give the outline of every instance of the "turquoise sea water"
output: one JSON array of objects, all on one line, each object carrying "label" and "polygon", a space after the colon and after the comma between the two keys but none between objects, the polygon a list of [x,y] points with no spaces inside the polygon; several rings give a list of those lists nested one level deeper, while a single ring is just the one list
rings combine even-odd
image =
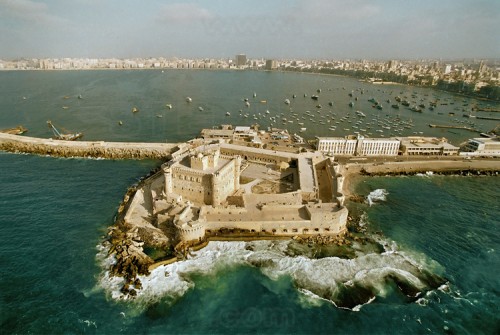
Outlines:
[{"label": "turquoise sea water", "polygon": [[[365,213],[363,221],[368,235],[379,239],[386,249],[383,253],[360,252],[351,260],[328,257],[315,261],[303,256],[285,255],[280,251],[281,245],[255,244],[227,243],[213,244],[191,261],[172,269],[170,277],[153,276],[148,291],[135,302],[114,300],[112,285],[105,280],[99,247],[127,187],[158,164],[154,161],[119,161],[53,158],[0,153],[0,333],[150,334],[171,333],[339,333],[362,334],[381,333],[494,334],[500,331],[499,307],[500,229],[500,180],[496,177],[381,177],[360,179],[356,191],[367,196],[377,190],[387,190],[386,200],[356,206],[358,211]],[[376,95],[379,88],[345,78],[275,73],[178,71],[164,73],[149,71],[83,72],[0,72],[0,129],[23,123],[36,136],[51,136],[44,122],[48,119],[72,130],[84,130],[88,139],[157,141],[161,140],[182,141],[196,135],[199,129],[226,121],[239,122],[238,110],[244,108],[242,97],[252,98],[253,91],[282,109],[282,100],[295,91],[301,99],[304,91],[314,93],[318,86],[339,88],[335,101],[349,98],[343,89],[362,87]],[[406,298],[384,274],[388,271],[405,273],[405,260],[446,279],[448,284],[425,293],[416,300]],[[376,299],[355,311],[338,308],[317,296],[325,287],[335,287],[343,277],[375,288]],[[309,104],[308,100],[297,104],[297,112]],[[165,102],[174,104],[173,110],[162,109]],[[188,106],[183,99],[189,95],[195,100]],[[136,104],[141,111],[135,115],[129,111]],[[468,133],[460,134],[455,141],[466,139]],[[397,90],[418,90],[398,86]],[[423,94],[444,94],[422,90]],[[204,112],[198,111],[198,105],[204,105]],[[421,118],[434,117],[429,112]],[[176,283],[178,273],[184,276]],[[120,118],[125,126],[117,126]],[[80,93],[85,99],[75,99]],[[163,112],[164,118],[154,117]]]}]

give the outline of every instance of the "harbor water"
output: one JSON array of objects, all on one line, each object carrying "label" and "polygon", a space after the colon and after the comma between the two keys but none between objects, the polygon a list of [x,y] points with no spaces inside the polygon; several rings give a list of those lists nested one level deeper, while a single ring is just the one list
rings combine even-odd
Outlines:
[{"label": "harbor water", "polygon": [[[161,162],[155,161],[68,159],[0,153],[0,265],[0,329],[3,334],[24,334],[83,333],[87,334],[242,333],[304,333],[372,334],[381,333],[494,334],[500,332],[500,280],[495,270],[500,268],[500,208],[498,203],[500,184],[498,177],[468,177],[425,175],[409,177],[377,177],[357,179],[356,192],[366,197],[366,204],[352,204],[366,234],[381,246],[380,250],[365,249],[361,246],[348,256],[292,252],[288,241],[228,242],[211,243],[188,261],[161,268],[143,281],[145,289],[135,301],[115,299],[116,286],[106,275],[106,251],[101,244],[127,188]],[[51,137],[46,120],[62,128],[84,132],[84,139],[122,141],[184,141],[196,136],[200,129],[226,123],[241,125],[270,124],[268,115],[297,114],[300,120],[285,124],[292,131],[298,131],[301,121],[307,129],[303,136],[344,136],[350,120],[357,120],[349,104],[351,91],[357,98],[354,109],[364,112],[367,124],[372,118],[410,120],[413,128],[402,128],[410,135],[415,132],[430,136],[445,136],[456,145],[475,134],[467,131],[429,128],[428,123],[461,124],[448,114],[458,106],[488,103],[416,87],[371,85],[348,78],[304,74],[234,71],[55,71],[51,72],[0,72],[0,128],[10,128],[21,124],[29,129],[28,136]],[[411,97],[412,93],[418,99],[448,101],[431,112],[416,113],[401,107],[398,114],[388,106],[381,112],[372,107],[368,99],[386,100],[398,95]],[[418,296],[409,298],[395,277],[420,284],[419,271],[445,280],[437,287],[425,287]],[[368,290],[373,297],[350,309],[337,307],[331,298],[339,289],[352,288],[348,293],[356,296]],[[351,115],[339,131],[331,131],[325,116],[330,110],[340,116]],[[322,108],[319,114],[310,96],[319,89]],[[475,125],[485,131],[495,128],[494,122],[484,120]],[[315,123],[301,116],[308,110],[315,115]],[[245,106],[244,98],[249,98],[250,106]]]}]

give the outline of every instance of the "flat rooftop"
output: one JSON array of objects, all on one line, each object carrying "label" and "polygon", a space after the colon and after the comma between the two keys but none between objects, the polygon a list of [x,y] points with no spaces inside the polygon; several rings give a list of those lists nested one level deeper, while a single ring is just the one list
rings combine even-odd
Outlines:
[{"label": "flat rooftop", "polygon": [[292,159],[298,159],[298,154],[284,152],[265,149],[236,145],[235,144],[221,143],[220,146],[221,148],[225,148],[234,150],[238,150],[243,152],[247,151],[246,152],[258,154],[263,154],[270,155],[283,158]]},{"label": "flat rooftop", "polygon": [[183,167],[182,168],[200,172],[201,171],[208,174],[213,173],[219,170],[230,161],[226,159],[219,157],[218,161],[218,165],[213,168],[209,168],[209,167],[204,170],[192,169],[190,166],[190,156],[185,156],[180,162],[173,164],[172,168],[179,166]]},{"label": "flat rooftop", "polygon": [[299,178],[300,190],[304,192],[314,192],[315,187],[314,176],[312,160],[311,158],[303,157],[298,157],[298,166]]}]

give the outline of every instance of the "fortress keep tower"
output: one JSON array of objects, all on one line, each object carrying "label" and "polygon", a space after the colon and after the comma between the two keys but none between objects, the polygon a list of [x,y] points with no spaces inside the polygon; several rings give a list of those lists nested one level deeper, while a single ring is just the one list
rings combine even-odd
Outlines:
[{"label": "fortress keep tower", "polygon": [[187,200],[191,201],[200,205],[219,205],[225,201],[228,196],[238,189],[240,185],[239,180],[240,176],[241,156],[221,158],[220,149],[211,151],[192,153],[163,165],[163,170],[165,183],[164,192],[167,197],[176,197],[181,196]]}]

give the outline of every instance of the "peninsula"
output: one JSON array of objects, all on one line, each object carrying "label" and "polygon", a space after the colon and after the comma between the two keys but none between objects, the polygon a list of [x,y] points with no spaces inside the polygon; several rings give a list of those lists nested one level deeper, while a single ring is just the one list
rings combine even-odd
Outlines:
[{"label": "peninsula", "polygon": [[200,137],[183,143],[166,143],[72,142],[28,137],[0,133],[0,150],[66,157],[94,157],[140,159],[145,158],[163,159],[164,163],[128,190],[118,210],[114,225],[109,230],[109,253],[116,257],[110,269],[110,274],[126,278],[121,292],[128,296],[135,296],[142,285],[137,275],[146,275],[157,266],[184,259],[190,255],[191,250],[197,250],[213,240],[293,239],[310,243],[326,243],[348,244],[351,235],[348,229],[349,218],[346,202],[352,196],[349,181],[353,175],[367,175],[415,174],[424,172],[499,175],[500,141],[496,138],[471,140],[462,148],[452,146],[444,139],[416,137],[404,138],[318,138],[309,144],[296,134],[291,135],[284,129],[259,130],[258,126],[242,127],[224,125],[218,128],[202,130]]}]

